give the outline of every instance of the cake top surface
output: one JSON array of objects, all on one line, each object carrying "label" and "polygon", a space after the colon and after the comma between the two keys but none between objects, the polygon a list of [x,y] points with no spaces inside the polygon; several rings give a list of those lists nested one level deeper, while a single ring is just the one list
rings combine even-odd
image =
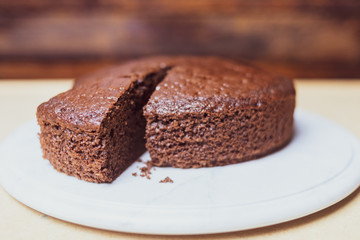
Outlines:
[{"label": "cake top surface", "polygon": [[259,69],[216,57],[192,57],[188,56],[174,57],[161,56],[141,59],[127,62],[122,64],[104,69],[90,75],[77,79],[72,89],[56,96],[38,107],[38,116],[53,123],[64,124],[71,128],[87,129],[89,131],[97,131],[111,108],[125,92],[148,75],[169,68],[165,77],[160,84],[158,84],[149,101],[144,108],[144,114],[173,114],[215,112],[219,112],[236,107],[260,106],[270,99],[293,95],[295,91],[291,80],[283,77],[275,76]]},{"label": "cake top surface", "polygon": [[145,114],[150,114],[155,112],[157,114],[177,114],[192,113],[219,112],[236,107],[244,107],[259,106],[265,103],[270,99],[286,97],[295,93],[292,80],[284,77],[273,75],[257,68],[214,57],[200,58],[202,57],[177,57],[175,63],[164,79],[157,87],[145,108]]}]

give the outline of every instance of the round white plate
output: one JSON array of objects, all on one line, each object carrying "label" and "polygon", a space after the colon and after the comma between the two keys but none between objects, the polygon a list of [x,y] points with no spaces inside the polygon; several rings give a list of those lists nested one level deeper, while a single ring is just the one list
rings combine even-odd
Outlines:
[{"label": "round white plate", "polygon": [[[51,216],[71,222],[87,226],[118,231],[154,234],[196,234],[215,233],[249,229],[278,223],[301,217],[325,208],[341,200],[357,188],[360,182],[360,142],[348,131],[324,118],[302,111],[297,111],[295,115],[295,133],[292,142],[281,150],[258,160],[222,167],[195,169],[186,169],[160,168],[152,169],[151,180],[139,176],[140,170],[144,163],[136,162],[111,184],[96,184],[78,180],[55,171],[47,160],[43,160],[37,135],[38,129],[35,121],[30,122],[19,128],[0,145],[0,182],[9,194],[26,205]],[[175,183],[158,183],[168,175]],[[142,160],[149,160],[148,154],[144,154]],[[139,173],[136,177],[131,174],[135,172]]]}]

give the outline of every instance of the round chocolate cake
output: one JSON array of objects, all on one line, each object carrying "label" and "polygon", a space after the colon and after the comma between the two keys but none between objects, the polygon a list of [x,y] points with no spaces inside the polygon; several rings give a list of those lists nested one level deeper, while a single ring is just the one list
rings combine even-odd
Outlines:
[{"label": "round chocolate cake", "polygon": [[191,168],[219,166],[236,163],[260,157],[279,149],[291,140],[293,128],[293,115],[295,104],[295,92],[292,80],[282,77],[273,75],[259,69],[231,61],[213,57],[185,57],[156,57],[136,60],[103,70],[77,80],[71,90],[56,96],[38,107],[37,114],[39,124],[41,128],[40,140],[44,155],[58,171],[92,182],[111,182],[118,176],[147,149],[150,153],[152,165]]}]

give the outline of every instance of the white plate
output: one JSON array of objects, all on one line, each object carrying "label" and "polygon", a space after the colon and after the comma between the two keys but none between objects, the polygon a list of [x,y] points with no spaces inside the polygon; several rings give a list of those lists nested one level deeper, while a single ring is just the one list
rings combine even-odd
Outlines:
[{"label": "white plate", "polygon": [[[302,111],[297,111],[295,117],[295,135],[290,144],[278,152],[254,161],[222,167],[182,170],[184,169],[160,168],[152,171],[151,179],[131,176],[133,172],[139,173],[143,163],[136,162],[115,181],[111,184],[97,184],[85,182],[57,172],[42,156],[37,135],[38,129],[35,121],[30,122],[21,127],[6,139],[0,147],[0,182],[9,194],[26,205],[51,216],[71,222],[93,227],[118,231],[154,234],[196,234],[215,233],[249,229],[278,223],[301,217],[320,210],[334,204],[348,195],[358,187],[360,182],[360,148],[359,141],[345,129],[321,117]],[[167,176],[174,180],[174,183],[158,183]],[[149,156],[144,153],[143,160],[149,160]]]}]

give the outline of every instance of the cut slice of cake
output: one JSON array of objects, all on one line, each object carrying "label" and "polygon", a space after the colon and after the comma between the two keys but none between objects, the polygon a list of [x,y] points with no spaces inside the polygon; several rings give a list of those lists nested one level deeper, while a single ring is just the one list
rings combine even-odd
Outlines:
[{"label": "cut slice of cake", "polygon": [[163,79],[169,66],[164,62],[166,59],[157,58],[150,61],[144,60],[108,69],[78,80],[73,89],[58,95],[38,107],[37,116],[41,131],[39,135],[44,158],[48,159],[56,170],[79,178],[87,181],[100,183],[105,182],[111,182],[115,179],[136,159],[145,151],[145,120],[142,113],[142,108],[146,103],[157,83]]}]

